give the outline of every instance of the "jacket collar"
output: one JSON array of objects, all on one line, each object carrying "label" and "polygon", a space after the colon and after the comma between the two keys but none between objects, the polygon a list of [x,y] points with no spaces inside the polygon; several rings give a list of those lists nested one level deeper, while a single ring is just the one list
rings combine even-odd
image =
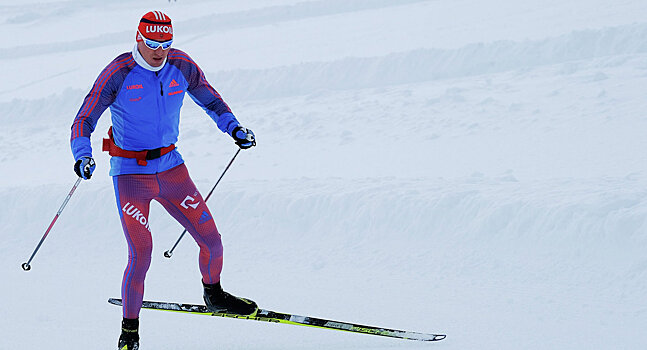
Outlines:
[{"label": "jacket collar", "polygon": [[141,55],[137,47],[137,43],[136,43],[133,48],[132,53],[133,58],[137,64],[149,71],[155,72],[160,71],[165,65],[167,60],[166,57],[164,61],[161,66],[155,67],[149,65]]}]

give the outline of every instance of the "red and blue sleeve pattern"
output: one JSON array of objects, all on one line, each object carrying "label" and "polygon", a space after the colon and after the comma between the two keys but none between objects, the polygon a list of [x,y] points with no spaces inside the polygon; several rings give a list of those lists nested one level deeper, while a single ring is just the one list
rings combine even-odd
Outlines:
[{"label": "red and blue sleeve pattern", "polygon": [[92,156],[92,150],[90,142],[90,136],[103,112],[114,102],[126,76],[135,65],[133,58],[131,53],[124,53],[111,62],[100,74],[94,83],[75,118],[71,128],[71,148],[75,161],[84,156]]},{"label": "red and blue sleeve pattern", "polygon": [[188,84],[187,91],[191,97],[216,123],[220,130],[230,135],[236,127],[240,125],[236,118],[229,107],[224,101],[220,95],[207,81],[203,72],[197,64],[183,51],[176,49],[171,49],[168,56],[168,63],[177,67],[182,73]]}]

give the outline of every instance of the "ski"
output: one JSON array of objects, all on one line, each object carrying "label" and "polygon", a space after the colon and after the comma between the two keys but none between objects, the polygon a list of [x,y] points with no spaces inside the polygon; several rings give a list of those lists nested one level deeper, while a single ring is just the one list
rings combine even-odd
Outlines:
[{"label": "ski", "polygon": [[[343,331],[365,334],[369,334],[395,338],[419,341],[437,341],[445,339],[446,335],[442,334],[431,334],[421,333],[370,326],[361,325],[345,322],[335,321],[306,316],[302,316],[277,312],[259,308],[255,314],[249,315],[245,315],[222,313],[214,313],[208,310],[205,305],[187,304],[183,304],[167,302],[143,301],[142,308],[149,309],[203,315],[260,321],[264,322],[288,324]],[[122,306],[122,299],[110,298],[108,302],[113,305]]]}]

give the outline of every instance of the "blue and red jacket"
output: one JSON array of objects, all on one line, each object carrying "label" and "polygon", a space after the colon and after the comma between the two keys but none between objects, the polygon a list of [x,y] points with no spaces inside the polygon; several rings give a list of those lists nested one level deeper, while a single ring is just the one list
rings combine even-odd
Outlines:
[{"label": "blue and red jacket", "polygon": [[[137,63],[132,52],[121,54],[102,71],[83,103],[73,122],[71,130],[71,146],[75,161],[84,156],[92,156],[90,136],[103,112],[110,106],[112,118],[114,141],[117,146],[125,150],[134,151],[150,150],[175,144],[178,138],[180,111],[184,97],[187,92],[198,105],[203,108],[216,123],[219,129],[231,135],[233,129],[240,125],[228,106],[217,92],[206,80],[204,74],[197,64],[183,51],[171,48],[163,68],[156,72],[147,69]],[[112,156],[110,176],[129,174],[153,174],[167,170],[184,162],[177,149],[157,159],[148,160],[146,165],[138,165],[136,159]]]}]

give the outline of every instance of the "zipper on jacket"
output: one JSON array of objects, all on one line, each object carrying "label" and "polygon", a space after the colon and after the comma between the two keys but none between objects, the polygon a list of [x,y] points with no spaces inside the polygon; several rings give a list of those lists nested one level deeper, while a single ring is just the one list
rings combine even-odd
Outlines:
[{"label": "zipper on jacket", "polygon": [[[163,91],[163,85],[161,80],[160,83],[160,95],[163,96],[164,96]],[[155,74],[156,77],[159,77],[159,71],[156,71]]]},{"label": "zipper on jacket", "polygon": [[157,115],[157,131],[160,142],[160,145],[163,139],[162,124],[162,116],[165,112],[163,106],[164,108],[164,101],[163,83],[160,78],[160,73],[158,70],[155,74],[155,75],[159,82],[160,86],[160,94],[161,98],[158,98],[157,101],[158,112]]}]

